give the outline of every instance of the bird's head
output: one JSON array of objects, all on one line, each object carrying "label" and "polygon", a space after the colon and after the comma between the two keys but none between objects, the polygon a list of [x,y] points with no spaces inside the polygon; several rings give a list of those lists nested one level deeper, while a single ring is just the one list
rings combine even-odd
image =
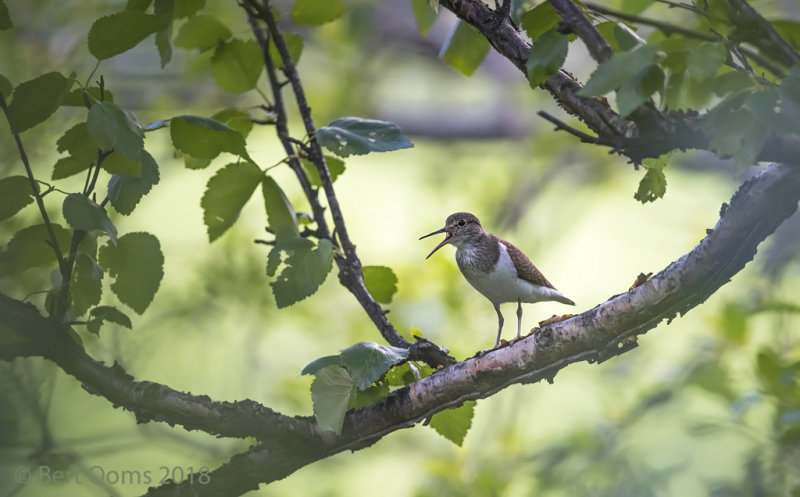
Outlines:
[{"label": "bird's head", "polygon": [[420,240],[433,235],[441,233],[445,233],[445,239],[433,249],[431,253],[425,258],[427,259],[440,248],[450,242],[460,249],[465,244],[480,236],[483,232],[479,219],[474,214],[463,212],[459,212],[448,216],[444,227],[420,238]]}]

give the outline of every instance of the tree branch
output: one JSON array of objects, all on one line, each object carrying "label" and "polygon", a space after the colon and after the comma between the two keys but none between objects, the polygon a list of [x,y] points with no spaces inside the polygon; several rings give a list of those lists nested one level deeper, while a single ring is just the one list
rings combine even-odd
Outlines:
[{"label": "tree branch", "polygon": [[772,58],[785,66],[790,67],[800,61],[800,55],[787,41],[782,38],[775,28],[744,0],[728,0],[728,16],[737,29],[735,34],[742,37],[742,39],[758,47],[764,55]]},{"label": "tree branch", "polygon": [[744,267],[755,255],[758,245],[795,211],[800,197],[800,167],[774,164],[742,185],[722,212],[718,223],[694,249],[639,286],[573,318],[543,328],[513,345],[466,360],[393,392],[379,404],[347,412],[342,436],[314,445],[272,446],[260,445],[238,455],[209,475],[214,487],[188,481],[151,490],[150,496],[174,495],[223,496],[228,482],[232,488],[249,490],[284,477],[306,464],[342,451],[365,448],[391,432],[410,427],[442,410],[460,405],[465,401],[486,398],[511,385],[539,382],[543,379],[551,382],[560,370],[572,363],[584,361],[597,363],[635,348],[636,337],[655,327],[663,320],[669,321],[702,303]]},{"label": "tree branch", "polygon": [[575,33],[582,39],[592,57],[598,62],[602,62],[607,59],[613,54],[613,50],[606,40],[572,0],[549,0],[554,9],[561,17],[564,23]]}]

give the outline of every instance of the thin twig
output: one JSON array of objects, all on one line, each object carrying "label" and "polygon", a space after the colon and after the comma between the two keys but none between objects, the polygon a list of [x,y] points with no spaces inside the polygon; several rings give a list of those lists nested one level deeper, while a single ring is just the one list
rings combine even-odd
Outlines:
[{"label": "thin twig", "polygon": [[[33,173],[28,157],[18,133],[12,131],[17,146],[18,152],[25,168],[27,177],[41,216],[45,225],[48,234],[49,242],[55,253],[58,263],[60,269],[63,275],[65,267],[65,260],[61,251],[51,222],[46,210],[42,196],[36,180]],[[0,91],[0,107],[3,111],[10,126],[11,122],[9,118],[8,107],[4,95]]]},{"label": "thin twig", "polygon": [[545,111],[539,111],[538,115],[555,125],[557,130],[562,130],[567,132],[580,139],[581,142],[602,145],[610,145],[599,137],[594,136],[587,134],[568,125]]}]

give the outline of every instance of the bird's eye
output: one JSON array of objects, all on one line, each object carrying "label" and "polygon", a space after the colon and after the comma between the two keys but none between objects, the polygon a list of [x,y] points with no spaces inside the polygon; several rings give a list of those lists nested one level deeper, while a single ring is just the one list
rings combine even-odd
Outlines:
[{"label": "bird's eye", "polygon": [[465,219],[461,219],[457,222],[458,226],[464,227],[467,223]]}]

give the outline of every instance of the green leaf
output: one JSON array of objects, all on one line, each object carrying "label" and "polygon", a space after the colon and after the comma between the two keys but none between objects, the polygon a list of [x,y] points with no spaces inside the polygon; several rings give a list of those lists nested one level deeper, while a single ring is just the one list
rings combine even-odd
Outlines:
[{"label": "green leaf", "polygon": [[345,5],[339,0],[296,0],[290,12],[290,16],[295,23],[302,25],[321,25],[332,21],[340,17],[346,10]]},{"label": "green leaf", "polygon": [[74,126],[65,132],[56,142],[58,152],[68,152],[69,155],[58,160],[55,165],[52,176],[53,180],[65,178],[78,173],[88,168],[96,161],[98,152],[88,133],[88,127],[85,121]]},{"label": "green leaf", "polygon": [[299,238],[287,240],[276,244],[272,251],[280,250],[290,252],[285,262],[286,266],[275,281],[270,284],[278,307],[283,308],[302,300],[316,292],[319,287],[325,280],[332,267],[333,257],[333,248],[331,242],[326,239],[321,239],[316,247],[310,240]]},{"label": "green leaf", "polygon": [[315,374],[322,369],[332,365],[345,367],[340,354],[324,356],[309,363],[302,369],[300,374],[303,375]]},{"label": "green leaf", "polygon": [[211,73],[217,85],[224,90],[234,93],[241,93],[254,89],[263,70],[263,64],[262,55],[258,45],[254,40],[245,41],[233,38],[231,41],[220,43],[217,47],[211,59]]},{"label": "green leaf", "polygon": [[777,133],[791,133],[800,134],[800,115],[796,113],[790,104],[781,101],[780,94],[778,90],[774,88],[768,88],[753,93],[747,97],[743,103],[743,108],[747,109],[758,121],[768,128]]},{"label": "green leaf", "polygon": [[160,177],[157,163],[154,159],[146,150],[142,150],[141,161],[141,175],[137,177],[117,174],[113,175],[108,184],[108,196],[111,204],[118,213],[125,215],[130,215],[143,196],[150,192],[153,186],[159,182]]},{"label": "green leaf", "polygon": [[152,301],[163,277],[163,269],[164,259],[158,239],[152,234],[140,232],[126,234],[120,237],[116,245],[107,244],[100,248],[98,262],[116,280],[111,284],[111,289],[121,301],[133,309],[137,314],[142,314]]},{"label": "green leaf", "polygon": [[669,159],[673,156],[676,151],[674,150],[661,155],[656,158],[647,158],[642,161],[642,165],[646,168],[646,174],[640,182],[637,192],[634,194],[634,198],[643,203],[652,202],[659,198],[662,198],[666,190],[666,178],[663,171],[667,164]]},{"label": "green leaf", "polygon": [[192,16],[206,5],[206,0],[174,0],[174,17],[178,19]]},{"label": "green leaf", "polygon": [[347,117],[335,120],[328,125],[318,129],[316,133],[316,139],[323,146],[340,157],[347,157],[352,154],[361,155],[371,152],[382,152],[408,148],[413,148],[412,144],[396,124],[390,122],[365,119],[354,117]]},{"label": "green leaf", "polygon": [[754,164],[766,140],[768,133],[768,128],[757,119],[747,110],[743,109],[730,113],[710,142],[710,148],[723,157],[728,156],[734,159],[739,166],[748,166]]},{"label": "green leaf", "polygon": [[104,151],[112,150],[134,161],[139,159],[144,144],[144,130],[132,114],[121,109],[112,102],[97,102],[90,108],[87,121],[89,136],[98,148]]},{"label": "green leaf", "polygon": [[72,86],[73,80],[66,78],[58,72],[51,72],[20,84],[14,89],[13,98],[8,106],[8,118],[12,132],[18,134],[46,120],[60,105]]},{"label": "green leaf", "polygon": [[554,29],[549,31],[537,39],[532,43],[530,55],[526,64],[528,78],[531,86],[534,87],[543,84],[549,77],[557,72],[563,64],[566,59],[568,51],[568,38]]},{"label": "green leaf", "polygon": [[474,27],[458,19],[454,25],[453,29],[442,47],[439,56],[446,62],[466,76],[471,76],[477,69],[489,51],[490,47],[489,43],[483,35]]},{"label": "green leaf", "polygon": [[79,251],[76,255],[71,287],[72,311],[75,317],[82,316],[92,306],[97,304],[100,300],[102,292],[102,286],[103,270],[95,261],[91,256]]},{"label": "green leaf", "polygon": [[247,112],[237,109],[226,109],[221,111],[220,111],[211,116],[212,119],[223,123],[242,134],[242,136],[246,138],[253,128],[253,122],[251,117]]},{"label": "green leaf", "polygon": [[[288,52],[291,59],[295,65],[298,63],[304,47],[304,41],[301,36],[290,32],[282,32],[281,35],[283,38]],[[269,54],[276,68],[282,69],[284,64],[279,52],[272,38],[270,38],[269,45]]]},{"label": "green leaf", "polygon": [[13,216],[27,205],[33,202],[33,195],[28,178],[19,174],[14,176],[10,176],[0,179],[0,221],[4,220]]},{"label": "green leaf", "polygon": [[578,93],[583,96],[600,96],[618,88],[632,79],[656,60],[660,46],[656,44],[648,44],[639,46],[628,52],[618,52],[613,54],[611,58],[601,63],[593,73],[587,83]]},{"label": "green leaf", "polygon": [[410,0],[415,20],[420,34],[424,37],[437,19],[438,15],[437,11],[430,7],[428,0]]},{"label": "green leaf", "polygon": [[[44,224],[37,224],[23,229],[15,233],[8,243],[0,264],[0,274],[8,275],[34,267],[49,265],[56,261],[55,251],[49,243],[50,239],[48,232]],[[71,231],[57,224],[52,224],[52,228],[63,255],[68,251],[71,239]]]},{"label": "green leaf", "polygon": [[722,42],[703,42],[692,48],[687,55],[687,74],[692,78],[699,81],[704,81],[714,76],[727,59],[728,51]]},{"label": "green leaf", "polygon": [[137,11],[122,11],[99,19],[92,24],[88,36],[88,47],[91,54],[100,60],[104,60],[124,52],[133,48],[150,35],[167,28],[171,20],[170,16],[156,16]]},{"label": "green leaf", "polygon": [[[140,177],[142,173],[142,168],[140,160],[131,160],[115,152],[113,152],[103,160],[101,165],[102,169],[113,175],[118,174],[134,177]],[[145,152],[143,148],[141,152]]]},{"label": "green leaf", "polygon": [[290,238],[295,238],[299,236],[299,231],[295,212],[291,204],[282,190],[272,177],[265,175],[262,180],[262,190],[269,227],[275,235],[277,239]]},{"label": "green leaf", "polygon": [[4,76],[0,73],[0,92],[7,101],[9,100],[13,92],[13,86],[9,80]]},{"label": "green leaf", "polygon": [[381,266],[364,266],[362,269],[365,286],[374,299],[378,302],[388,304],[397,290],[397,277],[389,267]]},{"label": "green leaf", "polygon": [[796,49],[800,48],[800,22],[786,19],[777,19],[770,21],[771,23],[782,37],[791,43],[794,47]]},{"label": "green leaf", "polygon": [[537,40],[540,36],[557,27],[561,20],[561,17],[556,12],[551,3],[547,1],[544,1],[537,6],[521,15],[521,26],[531,40]]},{"label": "green leaf", "polygon": [[365,390],[376,381],[393,366],[408,359],[409,349],[382,345],[370,342],[359,342],[343,350],[340,355],[345,367],[355,381],[359,389]]},{"label": "green leaf", "polygon": [[381,380],[364,390],[356,390],[354,398],[349,406],[350,407],[358,409],[379,403],[382,400],[391,392],[387,381]]},{"label": "green leaf", "polygon": [[117,243],[117,232],[116,228],[108,217],[104,209],[83,194],[74,193],[66,196],[63,203],[63,214],[65,219],[73,229],[78,230],[91,231],[97,229],[104,231],[109,237],[113,243]]},{"label": "green leaf", "polygon": [[461,446],[471,425],[472,420],[474,415],[475,401],[466,401],[459,407],[445,410],[437,413],[431,418],[430,425],[436,432],[457,445]]},{"label": "green leaf", "polygon": [[645,43],[641,39],[637,37],[633,31],[626,25],[622,23],[613,23],[613,29],[614,39],[620,50],[627,51],[631,50],[640,44]]},{"label": "green leaf", "polygon": [[216,157],[222,152],[227,152],[249,160],[249,157],[245,149],[245,140],[241,133],[222,123],[211,119],[195,116],[178,116],[171,119],[170,124],[170,132],[173,146],[182,152],[196,159],[212,159]]},{"label": "green leaf", "polygon": [[332,431],[340,436],[347,407],[350,403],[355,394],[355,387],[354,380],[345,369],[337,366],[330,366],[318,371],[311,386],[311,392],[314,414],[318,424],[323,429]]},{"label": "green leaf", "polygon": [[212,48],[231,37],[232,33],[226,26],[215,17],[210,15],[197,15],[188,19],[180,28],[174,42],[176,46],[189,50],[197,49],[201,52]]},{"label": "green leaf", "polygon": [[250,198],[264,176],[260,168],[251,162],[247,161],[238,163],[231,163],[219,170],[209,181],[201,202],[204,221],[208,231],[209,241],[214,241],[226,231],[235,222],[244,206]]},{"label": "green leaf", "polygon": [[115,323],[130,329],[132,328],[132,324],[130,318],[116,307],[110,306],[99,306],[94,308],[90,311],[90,315],[96,318]]},{"label": "green leaf", "polygon": [[[300,163],[311,185],[315,187],[322,187],[322,185],[320,177],[316,167],[310,160],[300,158]],[[329,155],[324,155],[332,181],[334,181],[345,171],[345,165],[344,161],[336,157]]]},{"label": "green leaf", "polygon": [[627,116],[641,105],[647,101],[652,94],[663,89],[664,85],[664,74],[659,66],[655,64],[651,64],[643,70],[632,79],[624,83],[617,93],[617,104],[619,112],[623,117]]},{"label": "green leaf", "polygon": [[13,28],[13,23],[11,19],[10,14],[4,0],[0,0],[0,30],[5,30]]},{"label": "green leaf", "polygon": [[162,70],[172,58],[172,44],[173,22],[174,0],[155,0],[154,15],[167,17],[169,20],[165,28],[156,32],[155,42],[159,55]]}]

